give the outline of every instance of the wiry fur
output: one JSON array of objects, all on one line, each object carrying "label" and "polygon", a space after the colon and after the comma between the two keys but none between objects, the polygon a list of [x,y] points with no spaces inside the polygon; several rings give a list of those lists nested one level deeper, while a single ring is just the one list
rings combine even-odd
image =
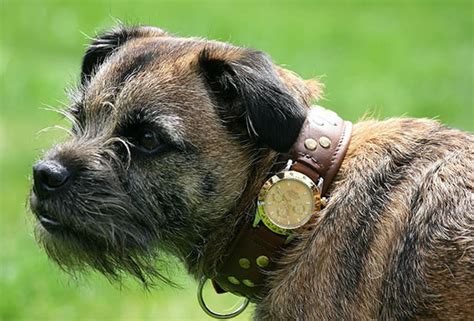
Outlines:
[{"label": "wiry fur", "polygon": [[[52,148],[43,158],[62,163],[74,173],[69,186],[46,198],[41,198],[33,191],[30,200],[33,213],[54,218],[62,225],[62,232],[49,233],[38,223],[36,236],[50,257],[66,269],[80,269],[90,266],[113,278],[127,272],[146,283],[165,278],[158,270],[156,262],[164,251],[176,255],[196,278],[214,275],[239,225],[251,220],[255,209],[255,197],[263,181],[276,169],[279,153],[286,152],[297,135],[312,100],[321,96],[321,86],[315,81],[304,81],[295,74],[276,66],[261,52],[196,38],[178,38],[152,27],[120,27],[97,37],[84,56],[80,85],[66,114],[72,122],[72,135],[69,140]],[[418,318],[463,319],[473,318],[473,259],[474,175],[473,136],[441,125],[431,120],[393,119],[386,121],[365,121],[355,125],[351,145],[341,169],[329,192],[330,200],[318,224],[296,238],[287,248],[276,271],[268,279],[268,294],[257,304],[255,318],[261,320],[414,319]],[[131,137],[147,125],[156,131],[166,148],[156,155],[143,154]]]},{"label": "wiry fur", "polygon": [[466,320],[472,317],[474,268],[473,226],[474,156],[472,152],[474,138],[459,131],[447,128],[432,120],[392,119],[385,121],[366,121],[356,124],[348,153],[336,181],[332,187],[330,203],[322,212],[323,220],[312,230],[301,236],[299,241],[285,253],[280,270],[272,276],[269,294],[257,309],[257,318],[265,320],[340,320],[393,319],[400,320],[424,318],[447,320],[456,319]]}]

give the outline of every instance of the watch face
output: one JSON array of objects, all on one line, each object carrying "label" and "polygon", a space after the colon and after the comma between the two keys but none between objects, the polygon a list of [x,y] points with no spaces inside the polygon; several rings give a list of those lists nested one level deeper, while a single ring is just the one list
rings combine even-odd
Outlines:
[{"label": "watch face", "polygon": [[263,201],[263,205],[264,213],[272,223],[281,228],[288,229],[293,229],[304,225],[311,217],[314,211],[315,206],[313,189],[307,181],[299,179],[293,174],[288,178],[282,178],[273,182],[265,194]]}]

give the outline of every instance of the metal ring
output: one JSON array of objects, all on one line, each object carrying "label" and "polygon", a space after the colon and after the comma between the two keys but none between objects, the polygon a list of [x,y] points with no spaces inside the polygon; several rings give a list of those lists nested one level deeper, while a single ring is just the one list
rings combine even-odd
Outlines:
[{"label": "metal ring", "polygon": [[197,294],[198,301],[201,307],[205,313],[214,318],[219,319],[229,319],[234,317],[242,313],[247,307],[250,301],[246,298],[244,302],[234,311],[230,313],[226,314],[222,314],[214,311],[209,308],[204,301],[203,294],[203,290],[205,283],[209,280],[205,277],[202,277],[199,283]]}]

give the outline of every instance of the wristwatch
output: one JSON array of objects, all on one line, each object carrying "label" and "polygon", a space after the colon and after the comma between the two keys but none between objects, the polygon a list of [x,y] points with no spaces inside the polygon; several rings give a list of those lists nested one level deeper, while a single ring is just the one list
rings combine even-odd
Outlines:
[{"label": "wristwatch", "polygon": [[257,211],[253,225],[257,225],[261,221],[273,232],[282,235],[289,236],[295,230],[305,225],[321,208],[321,191],[323,179],[321,178],[316,182],[304,174],[292,168],[290,163],[289,170],[282,171],[271,177],[264,183],[260,191],[257,202]]},{"label": "wristwatch", "polygon": [[322,198],[340,166],[350,138],[351,124],[344,121],[333,112],[318,106],[310,109],[307,119],[297,140],[287,155],[288,163],[285,169],[270,178],[263,184],[257,199],[257,210],[253,224],[255,228],[261,221],[271,231],[280,235],[291,236],[294,231],[308,223],[312,218],[316,220],[322,205]]},{"label": "wristwatch", "polygon": [[282,161],[286,161],[286,167],[270,177],[264,182],[256,199],[257,208],[251,221],[243,221],[229,247],[229,251],[211,279],[217,293],[230,292],[247,298],[252,301],[258,301],[265,292],[265,281],[269,271],[276,269],[278,261],[283,252],[284,247],[288,245],[300,231],[311,229],[320,221],[328,191],[336,174],[339,170],[349,145],[353,124],[342,119],[335,113],[319,106],[314,106],[308,110],[306,119],[296,140],[288,152],[280,155]]}]

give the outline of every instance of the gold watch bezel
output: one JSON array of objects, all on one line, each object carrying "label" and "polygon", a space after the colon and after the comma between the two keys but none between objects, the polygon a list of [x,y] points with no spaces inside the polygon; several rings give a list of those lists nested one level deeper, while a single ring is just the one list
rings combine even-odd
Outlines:
[{"label": "gold watch bezel", "polygon": [[[259,193],[257,205],[257,216],[269,229],[278,234],[285,235],[289,235],[292,231],[305,225],[321,208],[321,188],[310,178],[302,173],[292,170],[288,170],[276,174],[268,179],[263,185]],[[271,187],[282,180],[289,180],[289,179],[298,181],[304,184],[308,189],[312,190],[314,206],[312,213],[299,222],[297,226],[288,227],[277,225],[264,211],[265,199]]]}]

